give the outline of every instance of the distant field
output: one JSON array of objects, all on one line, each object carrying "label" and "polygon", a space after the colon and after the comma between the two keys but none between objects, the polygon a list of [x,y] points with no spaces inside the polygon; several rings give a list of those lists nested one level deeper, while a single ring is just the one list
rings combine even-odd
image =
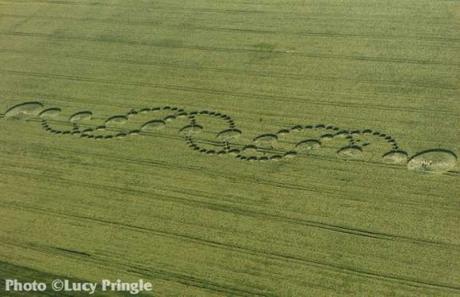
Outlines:
[{"label": "distant field", "polygon": [[[50,281],[56,278],[95,282],[105,279],[152,282],[153,290],[140,296],[434,296],[460,296],[460,140],[460,2],[452,0],[346,0],[256,0],[252,1],[104,0],[0,0],[0,275],[0,296],[88,296],[83,293],[5,292],[5,279]],[[129,296],[128,292],[98,292],[93,296]]]}]

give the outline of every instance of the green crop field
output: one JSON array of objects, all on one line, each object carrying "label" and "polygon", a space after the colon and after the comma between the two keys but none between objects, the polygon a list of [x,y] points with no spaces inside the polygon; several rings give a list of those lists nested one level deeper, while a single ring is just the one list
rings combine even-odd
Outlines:
[{"label": "green crop field", "polygon": [[[376,296],[424,297],[460,296],[460,145],[460,1],[454,0],[118,0],[0,0],[0,296],[89,296],[88,292],[75,288],[61,291],[51,287],[53,279],[68,280],[72,284],[108,280],[135,283],[141,280],[152,284],[151,290],[143,290],[138,296]],[[48,284],[44,292],[10,287],[11,279],[21,284],[34,281]],[[126,289],[99,290],[92,296],[132,296]]]}]

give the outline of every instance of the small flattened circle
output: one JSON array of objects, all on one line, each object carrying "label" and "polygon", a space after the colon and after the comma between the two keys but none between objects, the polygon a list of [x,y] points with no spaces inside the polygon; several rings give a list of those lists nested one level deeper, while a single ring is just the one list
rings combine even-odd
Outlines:
[{"label": "small flattened circle", "polygon": [[406,164],[408,161],[408,155],[406,152],[398,150],[393,150],[395,151],[391,151],[383,155],[383,161],[387,163],[396,164]]},{"label": "small flattened circle", "polygon": [[337,151],[337,155],[343,158],[348,159],[358,159],[362,158],[363,154],[361,147],[353,145],[349,146],[347,146],[342,148]]},{"label": "small flattened circle", "polygon": [[5,117],[7,118],[23,116],[35,116],[42,110],[43,106],[43,104],[39,102],[26,102],[14,106],[8,109],[5,113]]},{"label": "small flattened circle", "polygon": [[301,151],[308,151],[320,148],[321,146],[321,142],[315,139],[307,139],[302,141],[301,141],[296,144],[296,148],[300,150]]},{"label": "small flattened circle", "polygon": [[49,108],[42,111],[38,114],[39,117],[44,118],[52,118],[57,116],[61,113],[61,109],[59,108]]},{"label": "small flattened circle", "polygon": [[78,112],[70,116],[69,121],[73,123],[76,123],[85,120],[90,120],[92,117],[92,112],[88,111],[80,111],[82,112]]},{"label": "small flattened circle", "polygon": [[428,150],[415,155],[409,161],[407,166],[409,170],[412,170],[427,173],[442,173],[448,171],[452,169],[456,166],[457,160],[457,156],[452,152],[447,150],[441,149],[434,149],[432,150]]},{"label": "small flattened circle", "polygon": [[232,128],[233,129],[228,129],[221,131],[218,133],[217,134],[217,138],[223,141],[228,141],[233,140],[239,138],[242,133],[241,130]]},{"label": "small flattened circle", "polygon": [[159,130],[160,129],[164,128],[166,124],[166,122],[162,120],[152,120],[145,123],[141,126],[141,130],[146,132]]}]

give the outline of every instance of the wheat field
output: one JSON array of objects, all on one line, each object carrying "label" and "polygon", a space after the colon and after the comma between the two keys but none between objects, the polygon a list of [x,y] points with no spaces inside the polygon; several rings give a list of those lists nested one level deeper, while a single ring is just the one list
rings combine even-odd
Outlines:
[{"label": "wheat field", "polygon": [[[456,156],[460,153],[460,2],[453,0],[283,0],[227,1],[131,0],[0,0],[0,241],[0,296],[88,296],[83,292],[6,292],[6,279],[49,281],[57,278],[96,283],[102,279],[151,282],[154,289],[139,296],[434,296],[460,296],[460,166]],[[130,296],[129,292],[96,292],[93,296]]]}]

